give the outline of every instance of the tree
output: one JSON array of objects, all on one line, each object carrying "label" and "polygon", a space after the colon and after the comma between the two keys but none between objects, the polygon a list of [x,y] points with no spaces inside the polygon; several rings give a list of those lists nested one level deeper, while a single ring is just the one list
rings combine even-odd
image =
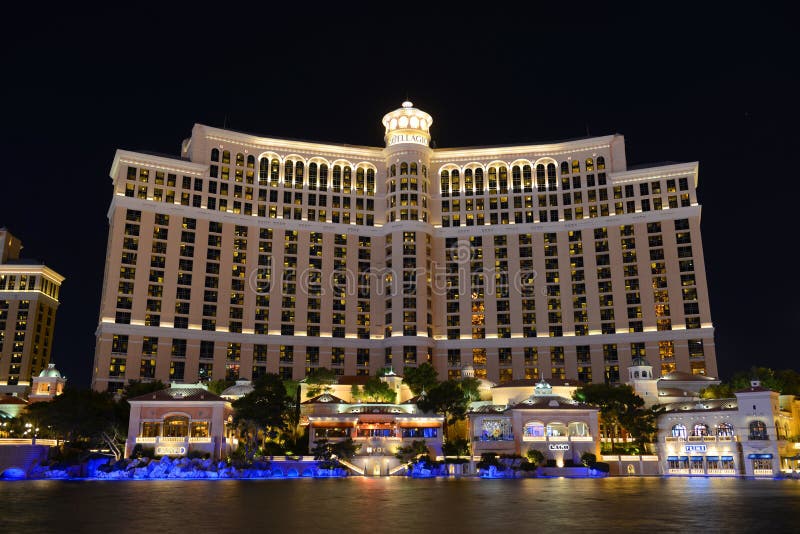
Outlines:
[{"label": "tree", "polygon": [[425,440],[413,440],[410,445],[398,447],[397,451],[395,455],[398,459],[405,463],[411,462],[422,456],[429,454],[428,448],[426,444]]},{"label": "tree", "polygon": [[616,450],[614,436],[618,434],[621,428],[625,428],[633,435],[634,431],[640,432],[638,438],[644,436],[648,427],[643,422],[640,428],[638,418],[646,416],[647,410],[642,410],[645,401],[637,396],[632,388],[628,385],[614,386],[607,384],[589,384],[576,390],[573,395],[573,399],[598,407],[602,423],[606,430],[605,434],[611,438],[611,451]]},{"label": "tree", "polygon": [[537,449],[532,448],[527,451],[526,455],[529,462],[535,466],[541,465],[544,461],[545,457],[543,453]]},{"label": "tree", "polygon": [[353,457],[361,446],[360,444],[355,444],[351,438],[336,442],[331,442],[326,438],[321,438],[315,442],[314,447],[310,450],[315,460],[319,462],[318,467],[321,469],[332,469],[341,465],[339,459],[348,460]]},{"label": "tree", "polygon": [[324,368],[314,368],[306,375],[305,382],[308,385],[306,394],[308,398],[315,397],[323,393],[326,393],[332,390],[332,385],[336,383],[337,379],[335,374],[332,370],[322,367]]},{"label": "tree", "polygon": [[464,377],[459,380],[460,386],[465,395],[470,402],[480,400],[480,392],[479,390],[480,382],[477,378],[471,377]]},{"label": "tree", "polygon": [[597,460],[596,455],[590,452],[584,452],[581,456],[581,463],[587,467],[593,467]]},{"label": "tree", "polygon": [[115,403],[111,394],[87,390],[66,388],[64,392],[51,401],[32,404],[28,407],[26,418],[37,428],[48,427],[57,437],[70,444],[83,444],[89,446],[96,443],[103,443],[110,448],[118,460],[121,455],[120,445],[126,432],[121,425]]},{"label": "tree", "polygon": [[419,395],[424,391],[428,391],[433,388],[438,384],[438,374],[434,366],[427,362],[415,367],[405,367],[404,374],[403,383],[407,384],[414,395]]},{"label": "tree", "polygon": [[387,383],[383,381],[377,376],[371,376],[359,392],[358,397],[373,402],[382,402],[393,403],[396,399],[396,393]]},{"label": "tree", "polygon": [[469,402],[468,398],[461,386],[460,382],[455,380],[448,380],[439,384],[428,392],[425,396],[420,398],[418,402],[418,407],[424,411],[431,411],[445,415],[444,427],[445,425],[445,435],[447,435],[447,427],[465,418]]},{"label": "tree", "polygon": [[470,443],[468,439],[461,437],[451,439],[447,439],[442,445],[442,451],[445,456],[455,456],[460,457],[463,455],[468,455],[470,452]]},{"label": "tree", "polygon": [[[234,422],[243,432],[246,439],[257,440],[259,432],[263,437],[262,443],[266,442],[267,438],[276,438],[279,432],[286,429],[288,425],[288,418],[293,407],[291,401],[286,394],[286,390],[280,376],[268,373],[258,378],[254,384],[254,390],[250,393],[233,402],[234,414]],[[251,431],[252,427],[258,430],[255,433]]]}]

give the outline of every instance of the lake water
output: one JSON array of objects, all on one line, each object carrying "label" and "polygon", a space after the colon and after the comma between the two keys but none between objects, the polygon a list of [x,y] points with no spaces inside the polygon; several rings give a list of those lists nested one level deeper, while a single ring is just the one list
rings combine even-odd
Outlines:
[{"label": "lake water", "polygon": [[331,479],[182,481],[34,481],[0,482],[0,533],[75,532],[186,532],[190,534],[240,532],[371,532],[508,532],[557,531],[606,532],[610,530],[662,532],[757,532],[768,528],[774,532],[798,531],[800,524],[800,480],[681,479],[641,478],[490,480],[462,479],[411,480],[400,478],[354,478],[342,480]]}]

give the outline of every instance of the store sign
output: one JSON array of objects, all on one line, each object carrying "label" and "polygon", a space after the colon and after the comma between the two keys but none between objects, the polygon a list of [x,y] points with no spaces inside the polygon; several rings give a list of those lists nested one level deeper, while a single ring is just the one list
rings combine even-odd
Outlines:
[{"label": "store sign", "polygon": [[686,453],[697,452],[706,452],[708,447],[704,444],[688,444],[684,446],[684,450]]},{"label": "store sign", "polygon": [[426,137],[422,135],[396,134],[392,134],[388,141],[388,146],[406,143],[423,145],[424,146],[428,146],[428,141]]},{"label": "store sign", "polygon": [[548,445],[548,449],[551,451],[565,451],[570,449],[570,444],[568,443],[552,443]]},{"label": "store sign", "polygon": [[155,454],[158,456],[184,455],[186,454],[186,447],[178,446],[160,446],[155,448]]}]

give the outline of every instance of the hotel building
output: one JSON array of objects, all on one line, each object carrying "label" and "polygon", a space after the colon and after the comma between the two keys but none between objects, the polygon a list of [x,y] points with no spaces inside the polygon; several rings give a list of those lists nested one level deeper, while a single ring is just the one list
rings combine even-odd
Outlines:
[{"label": "hotel building", "polygon": [[109,173],[113,183],[104,288],[97,332],[93,388],[117,390],[129,379],[194,382],[211,379],[254,379],[267,371],[298,380],[314,367],[326,367],[341,375],[373,374],[387,365],[399,370],[431,360],[441,378],[458,377],[463,366],[472,365],[476,376],[500,383],[522,378],[620,383],[620,373],[638,356],[658,362],[659,373],[717,374],[700,230],[700,207],[697,200],[698,163],[687,163],[628,169],[623,136],[615,135],[544,144],[442,149],[430,147],[432,117],[406,102],[383,118],[385,147],[370,147],[285,140],[196,125],[176,158],[118,150]]},{"label": "hotel building", "polygon": [[25,396],[31,384],[31,379],[47,369],[50,362],[56,311],[58,307],[60,286],[65,278],[40,262],[21,258],[22,243],[5,228],[0,228],[0,392]]}]

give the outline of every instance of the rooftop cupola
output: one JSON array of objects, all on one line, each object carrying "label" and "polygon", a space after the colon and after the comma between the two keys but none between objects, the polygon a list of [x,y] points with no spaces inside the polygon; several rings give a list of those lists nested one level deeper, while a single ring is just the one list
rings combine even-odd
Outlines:
[{"label": "rooftop cupola", "polygon": [[385,128],[385,141],[387,147],[402,144],[412,144],[428,146],[430,141],[430,130],[433,120],[431,116],[425,112],[414,107],[412,102],[407,100],[402,103],[401,107],[385,115],[382,121]]}]

